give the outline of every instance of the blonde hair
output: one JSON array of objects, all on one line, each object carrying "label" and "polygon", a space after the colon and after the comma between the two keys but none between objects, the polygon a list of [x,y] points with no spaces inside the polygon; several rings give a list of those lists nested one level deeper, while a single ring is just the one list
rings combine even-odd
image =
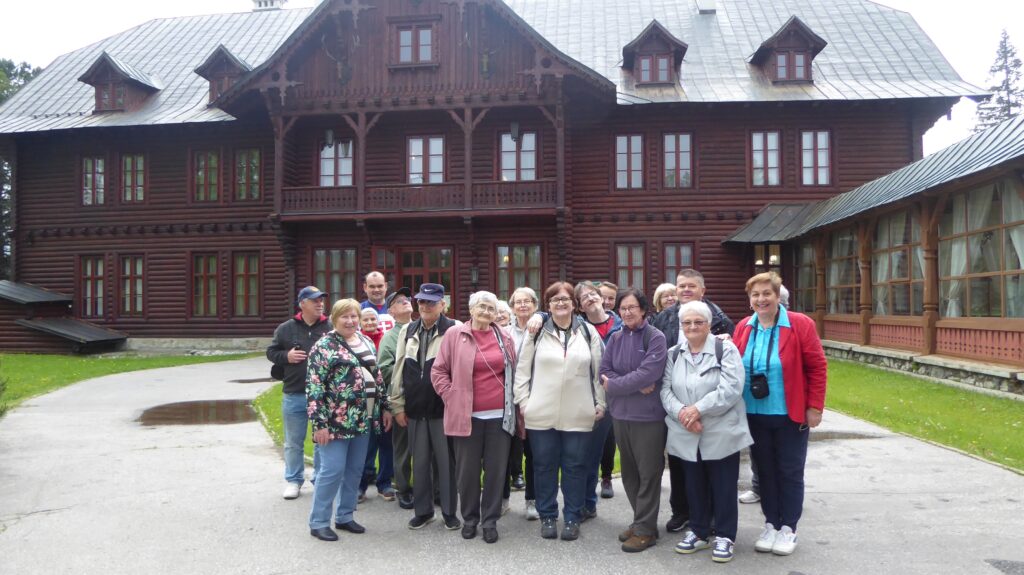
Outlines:
[{"label": "blonde hair", "polygon": [[764,272],[755,275],[748,279],[745,286],[745,292],[749,295],[755,285],[762,283],[769,283],[772,289],[776,295],[781,295],[780,292],[782,284],[782,279],[776,272]]},{"label": "blonde hair", "polygon": [[337,300],[331,307],[330,320],[332,326],[336,323],[338,318],[351,311],[355,311],[358,316],[361,317],[360,304],[353,298]]},{"label": "blonde hair", "polygon": [[666,293],[675,293],[676,289],[676,285],[669,283],[663,283],[657,287],[654,293],[653,300],[654,308],[656,312],[660,312],[664,309],[661,305],[661,298]]}]

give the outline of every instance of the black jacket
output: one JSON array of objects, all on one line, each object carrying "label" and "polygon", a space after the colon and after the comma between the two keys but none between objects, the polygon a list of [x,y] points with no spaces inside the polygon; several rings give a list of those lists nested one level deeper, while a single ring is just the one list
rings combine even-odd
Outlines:
[{"label": "black jacket", "polygon": [[429,419],[444,418],[444,403],[433,387],[431,376],[431,370],[442,340],[447,330],[456,325],[455,321],[442,314],[435,325],[436,330],[429,339],[422,366],[419,359],[420,351],[420,333],[422,329],[422,320],[416,320],[405,326],[399,336],[400,340],[396,352],[396,366],[392,378],[392,409],[399,405],[409,419]]},{"label": "black jacket", "polygon": [[288,362],[287,355],[290,350],[297,347],[308,354],[313,345],[325,334],[332,330],[328,317],[322,315],[314,325],[310,326],[303,321],[301,313],[279,325],[275,330],[273,340],[266,350],[266,356],[272,363],[283,368],[284,373],[283,382],[283,393],[305,393],[307,365],[306,361],[294,364]]},{"label": "black jacket", "polygon": [[[677,344],[679,335],[679,321],[678,314],[681,303],[677,303],[656,315],[651,324],[662,332],[666,338],[666,346],[671,347]],[[727,334],[732,335],[735,327],[731,319],[722,311],[720,307],[705,298],[701,300],[709,306],[712,314],[711,335]]]}]

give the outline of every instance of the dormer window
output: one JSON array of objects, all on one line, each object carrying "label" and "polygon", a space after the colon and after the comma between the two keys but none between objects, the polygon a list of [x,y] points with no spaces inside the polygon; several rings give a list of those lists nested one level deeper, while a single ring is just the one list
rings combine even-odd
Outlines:
[{"label": "dormer window", "polygon": [[790,82],[812,82],[812,59],[827,46],[827,42],[815,33],[803,22],[795,16],[791,16],[776,33],[764,41],[750,58],[749,62],[761,68],[771,81],[779,83]]},{"label": "dormer window", "polygon": [[631,71],[637,85],[652,84],[671,84],[677,80],[679,67],[687,48],[686,44],[674,36],[654,19],[637,37],[623,48],[623,68]]},{"label": "dormer window", "polygon": [[209,81],[209,100],[212,104],[224,93],[228,91],[241,76],[252,69],[249,65],[237,57],[223,45],[218,45],[201,65],[193,71]]},{"label": "dormer window", "polygon": [[139,108],[150,94],[160,90],[159,84],[143,72],[115,58],[106,52],[102,52],[90,67],[78,80],[94,87],[95,112],[130,111]]}]

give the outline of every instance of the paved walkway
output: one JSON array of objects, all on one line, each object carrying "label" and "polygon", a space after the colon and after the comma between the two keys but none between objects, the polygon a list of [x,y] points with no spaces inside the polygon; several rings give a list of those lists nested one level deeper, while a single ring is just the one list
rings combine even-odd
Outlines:
[{"label": "paved walkway", "polygon": [[[356,513],[369,532],[361,537],[344,534],[340,543],[322,543],[308,536],[309,490],[294,502],[280,499],[282,459],[260,424],[145,427],[135,421],[144,408],[183,400],[252,398],[270,384],[230,382],[267,377],[267,364],[262,358],[115,375],[84,382],[27,402],[0,421],[0,574],[239,573],[539,573],[555,575],[613,573],[917,574],[1024,574],[1024,476],[830,412],[809,450],[806,503],[798,552],[789,558],[754,553],[752,543],[762,525],[757,506],[741,505],[738,555],[730,566],[713,565],[708,552],[683,557],[672,552],[677,536],[663,534],[661,544],[637,556],[622,553],[616,540],[631,514],[619,483],[615,499],[601,501],[598,518],[585,524],[579,542],[540,540],[538,523],[524,521],[522,493],[513,494],[513,511],[499,522],[500,542],[465,541],[436,522],[420,532],[405,529],[410,514],[373,496]],[[662,501],[667,505],[667,475]]]}]

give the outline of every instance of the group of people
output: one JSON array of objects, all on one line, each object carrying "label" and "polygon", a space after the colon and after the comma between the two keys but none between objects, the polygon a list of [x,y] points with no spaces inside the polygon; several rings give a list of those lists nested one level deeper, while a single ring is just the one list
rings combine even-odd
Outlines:
[{"label": "group of people", "polygon": [[[313,537],[337,541],[337,530],[364,533],[352,514],[373,480],[380,496],[414,512],[407,527],[418,530],[435,521],[435,505],[440,507],[443,527],[492,544],[499,539],[497,523],[508,507],[510,489],[525,487],[527,519],[540,519],[540,537],[570,541],[579,538],[582,523],[597,515],[599,473],[609,439],[619,448],[622,484],[634,516],[619,538],[623,552],[640,552],[656,544],[666,451],[671,484],[669,532],[686,532],[674,550],[686,555],[710,548],[713,561],[726,562],[733,558],[738,520],[738,500],[760,501],[766,523],[753,548],[785,556],[796,550],[809,430],[821,422],[826,386],[826,359],[812,319],[787,309],[780,278],[772,272],[755,275],[745,283],[752,314],[735,325],[718,306],[706,299],[703,275],[692,269],[680,271],[673,292],[658,286],[651,305],[643,292],[606,283],[553,283],[540,295],[527,286],[516,289],[506,303],[484,290],[469,296],[469,320],[463,323],[446,316],[445,286],[430,283],[389,293],[383,275],[372,271],[366,278],[367,301],[338,300],[324,316],[326,294],[311,285],[298,292],[299,314],[277,328],[267,354],[284,386],[286,500],[298,497],[303,483],[303,444],[309,419],[314,439],[313,503],[308,523]],[[740,451],[748,447],[758,494],[738,494]]]}]

